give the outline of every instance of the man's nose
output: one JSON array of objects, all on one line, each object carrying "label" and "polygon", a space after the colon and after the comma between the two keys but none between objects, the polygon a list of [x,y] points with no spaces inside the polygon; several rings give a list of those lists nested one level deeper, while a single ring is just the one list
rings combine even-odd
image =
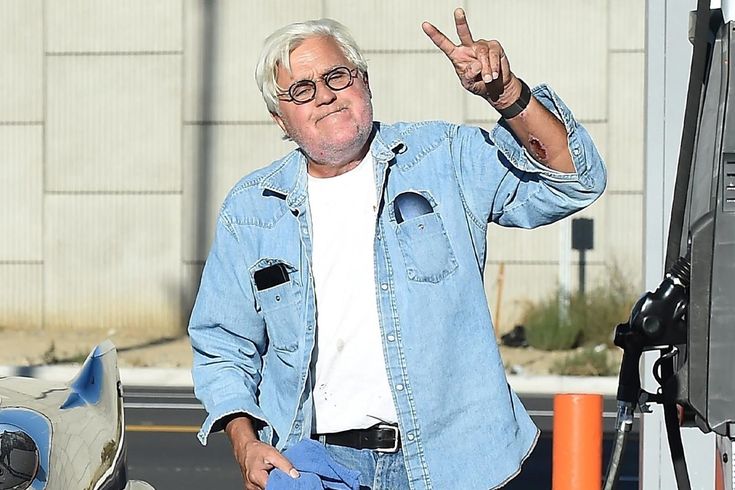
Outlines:
[{"label": "man's nose", "polygon": [[316,83],[316,88],[315,101],[317,105],[321,105],[328,104],[334,101],[337,97],[334,91],[328,87],[326,83],[322,80],[320,80],[321,83]]}]

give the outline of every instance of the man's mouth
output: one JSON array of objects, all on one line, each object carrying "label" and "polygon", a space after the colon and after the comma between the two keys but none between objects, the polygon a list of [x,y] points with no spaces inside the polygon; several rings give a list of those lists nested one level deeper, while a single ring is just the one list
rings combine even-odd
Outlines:
[{"label": "man's mouth", "polygon": [[318,122],[325,118],[334,114],[336,114],[346,109],[346,108],[343,107],[325,114],[321,116],[316,119],[316,122]]}]

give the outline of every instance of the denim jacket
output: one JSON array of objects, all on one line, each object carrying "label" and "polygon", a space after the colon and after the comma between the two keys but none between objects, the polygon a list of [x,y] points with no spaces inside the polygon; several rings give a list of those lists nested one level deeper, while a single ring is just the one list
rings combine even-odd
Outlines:
[{"label": "denim jacket", "polygon": [[[536,98],[564,122],[576,173],[558,173],[534,161],[502,121],[489,133],[479,128],[439,122],[376,124],[370,150],[375,159],[375,177],[379,206],[374,235],[375,288],[386,367],[398,416],[406,468],[412,489],[489,488],[501,485],[515,475],[535,444],[538,432],[515,393],[508,386],[496,343],[483,283],[488,223],[527,228],[551,223],[589,205],[602,194],[606,181],[606,169],[587,131],[575,121],[570,111],[551,89],[543,85],[533,90]],[[222,419],[229,414],[243,412],[261,421],[259,437],[282,451],[311,434],[312,384],[310,369],[315,342],[317,314],[311,265],[312,236],[307,191],[306,159],[296,149],[283,158],[243,178],[228,194],[219,214],[215,238],[205,266],[189,329],[194,356],[193,376],[196,395],[209,413],[198,436],[204,445],[210,432],[222,429]],[[424,197],[431,207],[430,211],[404,220],[396,218],[394,199],[407,191]],[[254,277],[255,272],[280,262],[288,273],[285,282],[258,291]]]}]

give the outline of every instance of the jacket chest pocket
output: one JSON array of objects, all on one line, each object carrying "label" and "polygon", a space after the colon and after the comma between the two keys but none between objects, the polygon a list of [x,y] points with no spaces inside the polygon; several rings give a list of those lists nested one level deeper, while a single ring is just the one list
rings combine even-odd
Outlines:
[{"label": "jacket chest pocket", "polygon": [[427,191],[410,191],[399,194],[389,205],[389,216],[395,227],[397,239],[405,263],[407,275],[411,281],[437,283],[457,269],[458,264],[441,216],[437,211],[437,206],[435,201]]},{"label": "jacket chest pocket", "polygon": [[[250,270],[254,280],[257,305],[265,321],[270,346],[281,352],[295,352],[299,347],[299,341],[300,323],[299,318],[300,304],[298,286],[295,282],[296,280],[295,268],[286,262],[269,261],[265,262],[261,260]],[[259,289],[257,278],[257,272],[275,264],[284,269],[284,282],[272,281],[263,289]]]}]

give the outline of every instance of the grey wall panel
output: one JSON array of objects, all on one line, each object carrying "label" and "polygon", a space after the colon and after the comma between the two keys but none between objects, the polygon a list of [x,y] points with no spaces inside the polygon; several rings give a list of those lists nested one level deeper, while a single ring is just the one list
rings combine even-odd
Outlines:
[{"label": "grey wall panel", "polygon": [[640,267],[643,244],[641,231],[643,227],[643,218],[642,205],[643,197],[642,193],[626,193],[618,194],[611,192],[606,197],[607,206],[599,220],[603,225],[606,232],[605,239],[603,243],[605,260],[619,268],[626,276],[630,284],[635,286],[637,290],[641,291],[643,283]]},{"label": "grey wall panel", "polygon": [[6,0],[0,3],[0,64],[3,68],[0,78],[0,121],[40,121],[43,117],[43,21],[41,0]]},{"label": "grey wall panel", "polygon": [[[493,224],[488,227],[488,243],[487,262],[509,262],[516,263],[541,261],[548,263],[557,263],[559,256],[559,243],[560,223],[556,223],[530,230],[504,227]],[[526,282],[529,278],[524,277],[511,277],[510,281]]]},{"label": "grey wall panel", "polygon": [[[33,263],[8,263],[0,261],[0,335],[3,328],[39,330],[42,328],[43,269],[43,264],[39,262]],[[23,346],[13,346],[18,349]]]},{"label": "grey wall panel", "polygon": [[[600,0],[583,1],[571,0],[548,2],[540,0],[526,1],[502,0],[490,2],[483,0],[467,0],[467,11],[475,36],[490,39],[498,39],[506,51],[513,71],[530,85],[546,82],[553,86],[572,109],[576,117],[585,120],[600,120],[606,118],[606,99],[608,79],[607,64],[607,2]],[[468,118],[480,119],[484,110],[482,106],[468,104]]]},{"label": "grey wall panel", "polygon": [[42,261],[42,221],[43,215],[42,202],[43,198],[42,187],[42,126],[0,126],[0,237],[0,262],[25,261]]},{"label": "grey wall panel", "polygon": [[51,52],[121,52],[181,51],[182,47],[182,0],[157,0],[153,2],[144,0],[129,0],[122,2],[114,0],[67,0],[60,2],[51,0],[46,2],[47,28],[47,42],[46,49]]},{"label": "grey wall panel", "polygon": [[608,151],[606,156],[609,169],[608,189],[612,190],[643,191],[644,159],[644,117],[643,110],[645,106],[644,81],[645,56],[643,52],[632,52],[630,53],[611,53],[610,58],[611,73],[616,73],[615,79],[610,82],[608,136],[609,140]]},{"label": "grey wall panel", "polygon": [[[396,51],[415,50],[433,51],[437,49],[421,28],[422,21],[430,22],[447,35],[456,38],[456,34],[453,13],[454,9],[464,3],[450,0],[436,0],[429,2],[421,0],[411,0],[398,2],[387,0],[382,0],[367,2],[347,2],[339,0],[325,0],[325,15],[341,22],[350,28],[357,42],[366,50]],[[473,18],[468,14],[470,26],[473,26]]]},{"label": "grey wall panel", "polygon": [[181,55],[133,56],[51,56],[48,61],[48,114],[46,139],[47,147],[47,189],[56,191],[181,191],[180,151],[181,147]]},{"label": "grey wall panel", "polygon": [[616,51],[643,51],[645,47],[646,2],[639,0],[614,0],[608,2],[609,28],[609,49]]},{"label": "grey wall panel", "polygon": [[185,4],[185,52],[184,97],[185,117],[187,121],[213,120],[224,121],[264,121],[270,119],[254,80],[256,62],[266,36],[287,23],[322,17],[322,0],[307,0],[296,2],[286,0],[262,1],[219,0],[215,2],[207,2],[200,0],[187,0]]},{"label": "grey wall panel", "polygon": [[181,303],[183,293],[180,249],[181,221],[180,217],[181,195],[59,195],[46,197],[44,284],[44,327],[50,329],[93,330],[126,329],[142,332],[149,331],[167,335],[181,332],[185,321]]},{"label": "grey wall panel", "polygon": [[463,90],[451,65],[442,53],[415,53],[382,54],[374,53],[369,55],[370,71],[370,84],[373,95],[374,113],[376,119],[386,122],[432,120],[445,120],[460,124],[463,119]]}]

